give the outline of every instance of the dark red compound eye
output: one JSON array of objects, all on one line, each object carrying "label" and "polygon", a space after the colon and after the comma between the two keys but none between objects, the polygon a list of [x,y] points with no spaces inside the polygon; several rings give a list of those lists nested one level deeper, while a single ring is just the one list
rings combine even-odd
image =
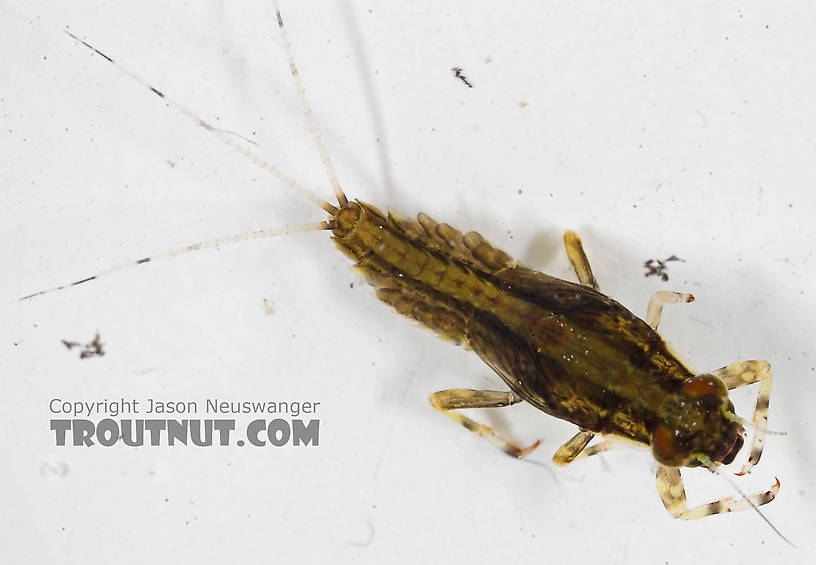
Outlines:
[{"label": "dark red compound eye", "polygon": [[655,428],[652,438],[652,451],[654,456],[657,461],[664,465],[671,466],[681,466],[689,455],[688,451],[682,444],[677,436],[676,431],[664,424],[658,424]]},{"label": "dark red compound eye", "polygon": [[727,390],[723,382],[719,379],[711,375],[699,375],[689,379],[683,384],[682,389],[683,394],[692,399],[700,399],[709,395],[713,395],[721,399],[725,399],[728,395]]}]

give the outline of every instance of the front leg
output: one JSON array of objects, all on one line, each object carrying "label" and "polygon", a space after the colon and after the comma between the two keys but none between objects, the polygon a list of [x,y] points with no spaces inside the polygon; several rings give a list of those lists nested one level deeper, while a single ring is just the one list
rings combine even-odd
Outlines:
[{"label": "front leg", "polygon": [[715,514],[747,510],[769,503],[774,499],[780,488],[780,484],[778,480],[769,490],[751,495],[741,499],[736,499],[729,497],[710,503],[688,509],[680,469],[662,465],[658,465],[656,479],[658,492],[667,510],[673,517],[688,520],[696,519]]},{"label": "front leg", "polygon": [[768,414],[769,400],[773,376],[770,365],[767,361],[743,361],[734,363],[712,372],[714,376],[720,378],[729,390],[758,382],[760,383],[757,401],[752,420],[755,431],[748,460],[744,465],[739,475],[749,472],[753,466],[757,464],[762,454],[766,433]]}]

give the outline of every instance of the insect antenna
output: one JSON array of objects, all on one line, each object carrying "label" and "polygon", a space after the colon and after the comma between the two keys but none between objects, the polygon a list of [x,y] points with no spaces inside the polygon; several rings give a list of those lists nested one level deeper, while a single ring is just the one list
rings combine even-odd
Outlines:
[{"label": "insect antenna", "polygon": [[348,200],[339,183],[331,161],[323,143],[322,138],[315,122],[312,110],[307,98],[300,76],[295,63],[291,41],[285,28],[280,8],[279,0],[274,0],[274,6],[276,13],[277,21],[283,41],[285,52],[288,60],[290,71],[294,80],[297,92],[302,104],[309,128],[318,151],[326,173],[334,191],[341,209],[348,207]]},{"label": "insect antenna", "polygon": [[269,172],[282,183],[315,203],[331,215],[335,215],[338,210],[335,206],[317,196],[316,194],[276,167],[244,146],[238,143],[226,132],[214,126],[162,92],[135,73],[98,49],[67,30],[63,30],[66,34],[109,62],[121,72],[149,90],[178,112],[187,117],[211,133],[221,141],[235,150],[257,166]]},{"label": "insect antenna", "polygon": [[784,541],[797,550],[797,547],[779,531],[761,511],[751,498],[742,491],[735,482],[725,475],[721,473],[714,463],[708,457],[703,455],[698,457],[698,460],[713,474],[722,478],[741,496],[743,500],[749,504],[769,527]]},{"label": "insect antenna", "polygon": [[163,253],[150,256],[111,267],[95,274],[73,282],[40,291],[21,297],[17,301],[25,301],[46,294],[62,290],[98,279],[111,274],[158,260],[177,256],[187,253],[209,248],[217,248],[221,246],[251,240],[277,236],[292,233],[335,229],[334,222],[330,220],[314,223],[290,226],[274,229],[255,230],[222,238],[215,239],[174,249]]},{"label": "insect antenna", "polygon": [[752,428],[765,434],[769,435],[784,436],[788,435],[788,432],[768,430],[761,425],[752,421],[742,418],[731,412],[726,411],[726,418],[733,422],[739,423],[741,425],[746,428]]}]

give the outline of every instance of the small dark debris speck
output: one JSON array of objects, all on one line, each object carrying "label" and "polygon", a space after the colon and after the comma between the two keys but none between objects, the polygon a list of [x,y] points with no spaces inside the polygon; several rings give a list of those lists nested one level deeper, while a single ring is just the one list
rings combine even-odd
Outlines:
[{"label": "small dark debris speck", "polygon": [[98,356],[100,357],[106,355],[102,345],[98,331],[93,340],[83,346],[78,342],[75,341],[61,340],[62,343],[69,351],[75,347],[82,347],[79,356],[80,359],[85,359],[91,357]]},{"label": "small dark debris speck", "polygon": [[671,255],[671,256],[663,260],[648,259],[643,265],[646,270],[644,277],[654,276],[658,276],[661,280],[666,281],[670,280],[666,271],[668,267],[667,263],[673,261],[678,261],[685,262],[685,260],[681,259],[675,255]]},{"label": "small dark debris speck", "polygon": [[454,74],[454,76],[460,80],[466,85],[470,88],[474,88],[472,84],[463,73],[463,69],[459,67],[454,67],[451,69]]}]

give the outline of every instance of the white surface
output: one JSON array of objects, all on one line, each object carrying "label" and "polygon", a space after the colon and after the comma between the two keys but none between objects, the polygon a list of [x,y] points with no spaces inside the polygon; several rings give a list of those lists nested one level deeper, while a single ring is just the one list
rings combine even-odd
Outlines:
[{"label": "white surface", "polygon": [[[420,210],[463,229],[476,229],[518,258],[557,276],[572,277],[559,241],[563,228],[579,229],[602,289],[642,316],[650,293],[663,288],[694,292],[698,302],[665,311],[662,332],[700,371],[751,358],[770,359],[776,373],[769,425],[789,435],[770,437],[760,466],[737,483],[747,491],[762,490],[780,477],[783,490],[763,511],[800,549],[791,550],[752,512],[685,523],[669,519],[656,495],[649,452],[619,451],[557,470],[548,462],[553,451],[574,432],[571,426],[523,406],[480,416],[524,443],[543,439],[530,464],[512,460],[431,410],[426,395],[444,387],[495,387],[498,379],[473,355],[448,345],[380,305],[323,234],[303,234],[206,251],[132,270],[29,302],[11,303],[16,297],[176,246],[253,229],[322,219],[323,215],[61,32],[66,26],[219,126],[255,140],[262,155],[326,196],[330,194],[294,94],[269,2],[235,7],[203,2],[173,5],[29,2],[4,6],[0,17],[2,241],[2,444],[0,551],[3,563],[85,563],[452,562],[805,562],[813,552],[814,259],[814,152],[813,7],[807,1],[760,9],[757,2],[671,3],[620,2],[591,7],[565,3],[284,3],[284,15],[318,123],[348,195],[410,214]],[[48,400],[120,398],[313,400],[321,402],[321,445],[317,448],[57,448],[48,429]],[[691,503],[733,494],[725,482],[687,472]],[[59,340],[89,341],[98,330],[108,354],[80,362]],[[669,283],[643,277],[642,261],[673,254],[688,262],[671,264]],[[474,89],[453,78],[453,66],[462,67]],[[736,395],[746,418],[754,396]]]}]

